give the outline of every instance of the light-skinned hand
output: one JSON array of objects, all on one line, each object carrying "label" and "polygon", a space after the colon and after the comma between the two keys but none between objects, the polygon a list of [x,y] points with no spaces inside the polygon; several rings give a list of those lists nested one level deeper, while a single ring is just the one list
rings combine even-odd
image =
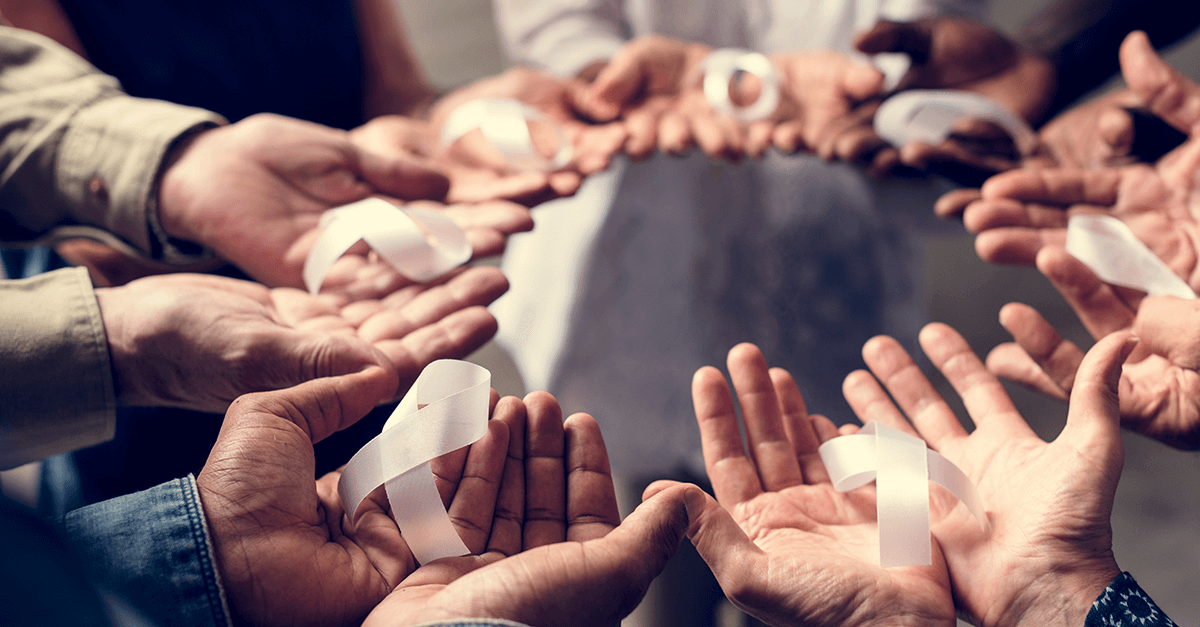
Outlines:
[{"label": "light-skinned hand", "polygon": [[425,365],[437,359],[463,357],[485,343],[495,332],[497,323],[485,307],[507,290],[507,282],[497,268],[480,268],[465,271],[435,285],[411,285],[378,300],[363,300],[344,305],[329,297],[314,297],[296,288],[271,288],[255,283],[211,275],[177,274],[142,278],[121,287],[95,290],[107,336],[118,404],[138,406],[168,406],[222,413],[241,394],[291,387],[310,379],[356,372],[369,364],[385,365],[406,391]]},{"label": "light-skinned hand", "polygon": [[[702,439],[705,463],[717,499],[706,496],[702,513],[693,516],[688,536],[713,571],[729,599],[741,609],[771,625],[955,625],[955,616],[946,564],[935,542],[932,565],[882,569],[878,566],[876,512],[873,487],[846,493],[835,491],[817,452],[818,445],[838,435],[837,429],[826,417],[809,415],[795,382],[785,370],[768,368],[760,350],[751,344],[741,344],[729,351],[728,366],[742,412],[747,439],[743,442],[730,390],[718,369],[700,368],[693,380],[693,398]],[[647,496],[671,486],[671,482],[658,482],[648,487]]]},{"label": "light-skinned hand", "polygon": [[853,372],[844,383],[845,396],[860,419],[873,420],[916,434],[961,469],[976,486],[987,513],[988,527],[985,531],[962,504],[940,488],[933,495],[932,531],[948,565],[957,608],[963,617],[981,627],[1020,625],[1082,625],[1094,599],[1121,573],[1112,554],[1111,509],[1124,458],[1116,403],[1121,364],[1137,344],[1128,332],[1114,334],[1099,342],[1082,362],[1072,394],[1067,422],[1060,436],[1044,443],[1021,417],[1000,384],[953,329],[934,322],[919,334],[923,351],[956,389],[976,427],[969,433],[897,341],[883,336],[871,339],[862,350],[870,371]]},{"label": "light-skinned hand", "polygon": [[645,502],[622,523],[619,518],[607,456],[598,426],[591,417],[580,413],[563,421],[558,403],[548,394],[535,392],[521,401],[512,397],[501,400],[495,413],[509,427],[508,456],[495,508],[494,523],[464,540],[475,555],[436,561],[422,566],[402,580],[368,617],[366,627],[410,625],[436,620],[482,618],[502,618],[540,627],[614,625],[635,607],[653,578],[660,572],[684,535],[694,503],[701,502],[702,492],[694,486],[679,486]]},{"label": "light-skinned hand", "polygon": [[[1117,331],[1132,331],[1141,341],[1123,367],[1120,386],[1120,410],[1122,426],[1181,449],[1194,450],[1200,447],[1200,308],[1195,301],[1152,296],[1107,285],[1079,261],[1058,248],[1045,248],[1038,254],[1038,266],[1069,303],[1094,338],[1102,338]],[[987,357],[987,366],[993,373],[1064,401],[1069,397],[1085,353],[1076,345],[1066,340],[1034,308],[1012,302],[1001,310],[1000,321],[1015,341],[997,346]]]}]

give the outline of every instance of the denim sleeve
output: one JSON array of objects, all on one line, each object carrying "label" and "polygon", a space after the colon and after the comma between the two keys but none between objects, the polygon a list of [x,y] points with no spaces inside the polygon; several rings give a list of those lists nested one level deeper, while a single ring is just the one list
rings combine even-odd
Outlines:
[{"label": "denim sleeve", "polygon": [[1101,594],[1094,602],[1085,620],[1085,627],[1175,627],[1176,623],[1166,616],[1154,602],[1140,587],[1129,573],[1125,572],[1118,576]]},{"label": "denim sleeve", "polygon": [[163,626],[227,627],[230,623],[229,611],[220,582],[194,477],[190,475],[143,491],[108,500],[72,511],[59,521],[61,529],[97,584],[121,596],[155,624]]}]

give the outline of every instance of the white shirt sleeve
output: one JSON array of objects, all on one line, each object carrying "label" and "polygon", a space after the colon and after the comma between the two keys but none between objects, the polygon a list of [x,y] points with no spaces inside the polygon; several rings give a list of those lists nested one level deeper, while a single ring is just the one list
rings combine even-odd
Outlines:
[{"label": "white shirt sleeve", "polygon": [[629,37],[629,28],[624,16],[622,0],[495,0],[496,19],[501,38],[512,62],[534,66],[560,76],[573,76],[594,61],[608,59],[621,48]]}]

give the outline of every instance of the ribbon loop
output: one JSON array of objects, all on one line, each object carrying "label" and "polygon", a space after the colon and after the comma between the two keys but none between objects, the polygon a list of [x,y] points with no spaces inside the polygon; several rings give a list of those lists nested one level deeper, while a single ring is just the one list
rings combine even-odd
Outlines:
[{"label": "ribbon loop", "polygon": [[880,565],[885,568],[897,566],[932,564],[928,482],[933,481],[947,488],[968,507],[974,517],[986,528],[986,520],[982,502],[969,478],[949,460],[926,447],[924,440],[878,422],[870,422],[856,434],[834,438],[821,445],[818,451],[836,491],[847,492],[876,480],[877,490],[876,500],[879,535]]},{"label": "ribbon loop", "polygon": [[1195,299],[1196,295],[1189,285],[1177,275],[1134,234],[1124,222],[1112,216],[1097,214],[1080,214],[1071,217],[1068,224],[1066,251],[1084,263],[1102,280],[1107,283],[1144,291],[1153,296],[1172,296],[1184,299]]},{"label": "ribbon loop", "polygon": [[456,360],[438,360],[427,366],[384,425],[383,432],[365,445],[347,464],[338,483],[338,493],[346,512],[355,522],[361,502],[372,492],[384,484],[393,516],[418,562],[422,564],[445,557],[461,556],[469,553],[451,522],[437,489],[429,463],[432,459],[476,442],[487,433],[491,373],[478,365]]},{"label": "ribbon loop", "polygon": [[1007,132],[1022,155],[1032,154],[1037,146],[1036,136],[1027,123],[997,103],[981,95],[969,92],[950,90],[907,90],[896,94],[885,100],[876,113],[874,121],[874,128],[879,136],[894,146],[899,147],[916,140],[937,144],[947,139],[956,123],[963,118],[973,118],[985,120],[999,125]]},{"label": "ribbon loop", "polygon": [[[515,99],[503,98],[483,98],[466,102],[453,110],[442,127],[441,143],[447,149],[467,134],[477,129],[507,164],[516,169],[552,172],[561,170],[570,164],[573,154],[573,147],[560,126],[540,111]],[[530,123],[550,124],[557,135],[558,147],[554,155],[548,158],[539,153],[534,144],[530,129]]]},{"label": "ribbon loop", "polygon": [[[781,99],[779,75],[768,57],[760,53],[736,48],[722,48],[712,52],[703,62],[704,73],[702,87],[706,100],[714,110],[728,115],[743,123],[755,122],[770,117],[778,107]],[[761,94],[753,104],[742,106],[735,105],[730,96],[730,83],[738,72],[746,72],[758,78],[762,84]]]}]

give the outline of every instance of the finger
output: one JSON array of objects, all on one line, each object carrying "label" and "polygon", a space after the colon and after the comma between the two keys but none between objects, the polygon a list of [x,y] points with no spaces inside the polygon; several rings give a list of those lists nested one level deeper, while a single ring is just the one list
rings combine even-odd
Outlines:
[{"label": "finger", "polygon": [[969,205],[963,215],[963,222],[968,231],[978,233],[988,230],[1006,227],[1020,227],[1038,229],[1066,229],[1069,217],[1065,207],[1044,205],[1039,203],[1023,202],[1005,198],[979,200]]},{"label": "finger", "polygon": [[774,124],[768,121],[761,121],[750,124],[746,132],[746,154],[752,158],[757,159],[762,158],[771,144],[774,130]]},{"label": "finger", "polygon": [[[824,416],[820,415],[812,415],[811,417],[814,430],[821,445],[829,440],[839,436],[839,429],[831,420]],[[846,425],[850,427],[856,425]],[[870,375],[864,372],[868,377]]]},{"label": "finger", "polygon": [[998,377],[1009,380],[1035,391],[1063,402],[1068,400],[1069,393],[1058,385],[1021,346],[1012,342],[998,344],[990,351],[985,360],[988,370]]},{"label": "finger", "polygon": [[1115,475],[1119,475],[1123,458],[1120,430],[1120,414],[1118,390],[1124,362],[1137,345],[1137,340],[1128,330],[1107,336],[1098,341],[1082,360],[1071,396],[1066,425],[1054,444],[1069,444],[1086,457],[1095,460],[1114,477],[1111,488],[1115,490]]},{"label": "finger", "polygon": [[400,378],[399,389],[407,391],[425,366],[439,359],[461,359],[478,349],[495,335],[497,324],[495,318],[483,307],[472,307],[451,314],[433,324],[422,327],[397,340],[385,340],[374,344],[392,364]]},{"label": "finger", "polygon": [[1122,108],[1114,107],[1101,113],[1097,123],[1097,131],[1103,146],[1102,153],[1100,159],[1104,162],[1131,154],[1135,137],[1135,127],[1133,118],[1129,112]]},{"label": "finger", "polygon": [[951,191],[940,197],[935,204],[934,211],[940,217],[948,219],[962,216],[968,205],[982,197],[980,190],[969,188],[963,188]]},{"label": "finger", "polygon": [[599,126],[585,126],[580,133],[573,161],[575,167],[581,175],[589,175],[605,170],[610,166],[614,156],[623,149],[628,138],[628,133],[625,123],[611,123]]},{"label": "finger", "polygon": [[[871,373],[862,369],[850,373],[843,381],[843,395],[859,420],[864,424],[875,421],[916,436],[916,431]],[[823,441],[853,432],[846,429],[852,425],[835,426],[832,422],[817,421],[815,425]]]},{"label": "finger", "polygon": [[597,75],[588,92],[589,96],[583,100],[581,108],[585,114],[597,121],[608,121],[617,117],[624,106],[630,103],[643,88],[648,77],[643,57],[639,48],[632,46],[627,46],[615,54]]},{"label": "finger", "polygon": [[1141,301],[1132,328],[1134,332],[1140,339],[1144,351],[1166,357],[1174,365],[1194,371],[1200,367],[1200,301],[1182,299],[1166,296],[1148,296]]},{"label": "finger", "polygon": [[405,200],[425,199],[440,200],[444,198],[450,189],[450,181],[442,172],[408,157],[399,155],[383,156],[353,147],[354,153],[360,176],[377,192]]},{"label": "finger", "polygon": [[699,554],[711,570],[727,596],[736,603],[746,601],[740,592],[754,590],[767,571],[767,556],[746,534],[726,509],[711,497],[697,488],[687,490],[686,501],[689,523],[688,536]]},{"label": "finger", "polygon": [[727,363],[741,409],[750,452],[763,489],[767,491],[778,491],[804,482],[793,446],[788,437],[778,397],[764,357],[759,349],[752,344],[742,343],[730,350]]},{"label": "finger", "polygon": [[1120,49],[1119,55],[1123,76],[1130,88],[1142,98],[1152,112],[1179,130],[1189,133],[1200,121],[1200,87],[1166,63],[1156,52],[1144,32],[1136,31],[1127,36]]},{"label": "finger", "polygon": [[692,398],[701,435],[703,453],[707,473],[719,502],[731,506],[749,500],[762,492],[759,476],[753,462],[746,456],[730,392],[723,376],[716,368],[704,367],[697,371],[692,381]]},{"label": "finger", "polygon": [[567,541],[585,541],[605,536],[621,522],[606,449],[598,425],[592,417],[586,414],[574,414],[564,423],[566,454],[567,480],[566,487]]},{"label": "finger", "polygon": [[[501,200],[468,204],[437,205],[430,203],[411,203],[410,206],[438,210],[466,230],[481,228],[491,229],[506,235],[533,230],[533,221],[528,208],[514,203]],[[553,174],[550,179],[551,186],[557,185]],[[476,255],[483,254],[476,250]]]},{"label": "finger", "polygon": [[509,435],[507,425],[500,421],[489,421],[487,434],[469,447],[463,473],[453,500],[448,509],[448,513],[465,545],[474,554],[484,553],[490,535],[507,455]]},{"label": "finger", "polygon": [[1008,198],[1016,200],[1062,205],[1085,204],[1108,206],[1115,204],[1121,179],[1120,169],[1084,170],[1065,168],[1037,169],[1014,170],[994,176],[987,180],[981,189],[984,198]]},{"label": "finger", "polygon": [[[935,448],[939,448],[947,439],[966,436],[965,432],[953,412],[900,344],[891,337],[879,336],[870,340],[863,347],[863,357],[870,370],[895,400],[896,404],[909,419],[917,433]],[[922,343],[927,354],[931,348]]]},{"label": "finger", "polygon": [[565,541],[567,536],[565,435],[560,407],[554,397],[544,392],[536,392],[526,396],[525,403],[528,409],[525,461],[526,491],[525,520],[523,546],[526,550],[540,546]]},{"label": "finger", "polygon": [[1066,229],[1037,229],[1026,227],[1001,227],[982,232],[976,237],[975,248],[979,257],[989,263],[1031,266],[1035,264],[1039,251],[1046,246],[1064,247],[1066,242]]},{"label": "finger", "polygon": [[[918,338],[925,353],[958,393],[977,429],[998,430],[1019,436],[1034,435],[1018,412],[998,379],[990,373],[962,336],[947,325],[933,322],[922,329]],[[945,415],[939,416],[928,436],[924,427],[925,421],[914,417],[914,421],[922,435],[936,448],[949,439],[964,438],[968,434],[947,406]]]},{"label": "finger", "polygon": [[1039,269],[1065,299],[1094,338],[1103,337],[1117,330],[1130,327],[1134,321],[1134,312],[1109,285],[1101,281],[1091,269],[1060,247],[1047,247],[1038,254],[1036,262]]},{"label": "finger", "polygon": [[919,27],[918,23],[881,20],[870,29],[857,35],[854,42],[856,49],[866,54],[877,54],[889,52],[903,52],[914,56],[914,63],[924,63],[923,59],[928,56],[931,43],[928,30]]},{"label": "finger", "polygon": [[1016,342],[1027,355],[1035,361],[1038,367],[1053,383],[1054,387],[1060,390],[1059,397],[1066,400],[1065,394],[1071,390],[1076,372],[1083,357],[1083,353],[1074,343],[1064,340],[1053,326],[1031,307],[1018,303],[1009,303],[1000,310],[1000,324],[1011,334]]},{"label": "finger", "polygon": [[402,338],[419,329],[435,324],[453,313],[473,307],[488,305],[507,290],[509,283],[498,268],[479,267],[470,269],[454,276],[444,283],[388,296],[383,300],[384,308],[358,326],[358,337],[374,344],[387,340]]},{"label": "finger", "polygon": [[632,161],[641,161],[652,156],[658,144],[658,129],[663,112],[654,107],[648,106],[641,106],[630,111],[623,117],[628,135],[624,148],[626,154]]},{"label": "finger", "polygon": [[487,543],[487,549],[510,557],[523,549],[523,529],[526,498],[526,485],[524,453],[526,442],[526,405],[515,397],[506,397],[496,405],[496,409],[491,413],[492,419],[503,422],[507,427],[509,438],[505,463],[499,488],[490,536]]},{"label": "finger", "polygon": [[782,413],[787,438],[790,442],[804,483],[812,484],[829,481],[828,475],[818,453],[820,442],[799,389],[793,377],[785,369],[773,368],[768,372]]}]

